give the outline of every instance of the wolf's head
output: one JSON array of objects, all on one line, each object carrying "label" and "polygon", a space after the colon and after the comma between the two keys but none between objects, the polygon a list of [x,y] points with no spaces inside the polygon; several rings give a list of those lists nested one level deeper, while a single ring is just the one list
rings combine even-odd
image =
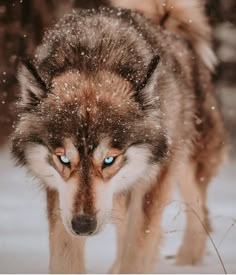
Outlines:
[{"label": "wolf's head", "polygon": [[[119,74],[105,70],[98,70],[94,73],[87,73],[86,71],[70,68],[58,74],[52,75],[50,83],[43,79],[36,66],[28,62],[21,66],[19,73],[22,94],[20,104],[21,108],[20,117],[13,138],[13,152],[19,163],[28,167],[30,171],[44,183],[46,187],[58,191],[62,220],[67,230],[73,234],[86,235],[98,232],[107,221],[111,213],[113,196],[130,189],[134,184],[144,184],[144,182],[153,182],[157,174],[159,161],[163,160],[167,151],[166,139],[158,109],[159,99],[152,96],[150,91],[153,87],[152,78],[159,59],[155,56],[151,61],[146,71],[146,75],[135,89],[132,83]],[[145,89],[149,90],[150,96],[144,93]],[[151,107],[155,104],[155,109]]]}]

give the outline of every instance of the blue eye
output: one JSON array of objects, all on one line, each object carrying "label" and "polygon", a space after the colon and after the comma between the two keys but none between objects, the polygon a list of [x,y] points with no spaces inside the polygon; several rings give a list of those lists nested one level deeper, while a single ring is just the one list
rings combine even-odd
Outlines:
[{"label": "blue eye", "polygon": [[110,157],[105,158],[104,162],[104,166],[109,166],[113,164],[115,160],[115,157],[110,156]]},{"label": "blue eye", "polygon": [[70,165],[70,161],[69,158],[68,158],[64,155],[60,155],[62,156],[58,156],[59,159],[62,164],[66,165]]}]

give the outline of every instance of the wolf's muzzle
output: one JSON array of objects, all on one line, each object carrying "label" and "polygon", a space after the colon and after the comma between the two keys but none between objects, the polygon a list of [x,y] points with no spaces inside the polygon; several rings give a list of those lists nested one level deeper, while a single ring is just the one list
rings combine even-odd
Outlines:
[{"label": "wolf's muzzle", "polygon": [[74,217],[71,222],[73,231],[78,235],[89,235],[93,234],[97,227],[97,220],[95,216],[83,215],[79,215],[75,217]]}]

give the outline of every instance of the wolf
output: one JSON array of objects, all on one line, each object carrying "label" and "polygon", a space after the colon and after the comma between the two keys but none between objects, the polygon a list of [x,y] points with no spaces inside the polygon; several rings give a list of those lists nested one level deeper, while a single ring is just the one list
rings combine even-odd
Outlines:
[{"label": "wolf", "polygon": [[187,222],[182,244],[176,256],[177,264],[196,264],[202,259],[206,247],[207,235],[211,230],[207,207],[207,188],[211,179],[215,175],[224,155],[224,129],[221,114],[214,93],[211,76],[216,60],[210,44],[211,31],[199,1],[146,1],[145,9],[140,5],[141,1],[114,1],[107,7],[99,7],[95,9],[78,9],[65,16],[46,32],[42,45],[37,49],[34,59],[24,59],[18,73],[21,90],[21,95],[18,105],[19,116],[12,139],[12,152],[19,164],[27,167],[31,174],[40,180],[46,191],[50,249],[50,273],[85,273],[84,254],[85,241],[90,236],[99,233],[108,222],[116,224],[117,240],[117,256],[110,273],[152,273],[162,238],[161,225],[163,210],[171,201],[172,184],[178,184],[186,210]]}]

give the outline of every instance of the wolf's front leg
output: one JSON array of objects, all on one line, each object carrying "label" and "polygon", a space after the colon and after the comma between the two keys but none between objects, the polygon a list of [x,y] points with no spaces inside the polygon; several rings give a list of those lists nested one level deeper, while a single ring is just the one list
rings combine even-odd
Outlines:
[{"label": "wolf's front leg", "polygon": [[78,238],[79,237],[74,237],[67,232],[64,227],[61,220],[58,201],[58,194],[54,191],[47,191],[48,218],[49,222],[49,230],[50,252],[50,261],[49,268],[51,273],[56,274],[54,273],[66,274],[85,273],[84,256],[84,249],[85,239],[84,237]]},{"label": "wolf's front leg", "polygon": [[150,187],[148,191],[144,191],[142,186],[133,190],[131,195],[130,202],[129,215],[127,229],[127,233],[125,242],[126,246],[121,262],[120,273],[150,273],[153,271],[153,267],[158,255],[158,250],[161,238],[161,220],[163,211],[169,199],[169,193],[171,188],[170,181],[170,176],[167,171],[163,171],[156,184]]},{"label": "wolf's front leg", "polygon": [[130,194],[123,194],[121,195],[116,197],[113,201],[113,208],[117,216],[116,218],[119,218],[115,221],[116,227],[117,239],[116,244],[117,242],[116,249],[116,258],[113,264],[108,273],[115,274],[119,273],[124,252],[125,246],[125,240],[127,232],[127,225],[128,207],[130,198]]}]

